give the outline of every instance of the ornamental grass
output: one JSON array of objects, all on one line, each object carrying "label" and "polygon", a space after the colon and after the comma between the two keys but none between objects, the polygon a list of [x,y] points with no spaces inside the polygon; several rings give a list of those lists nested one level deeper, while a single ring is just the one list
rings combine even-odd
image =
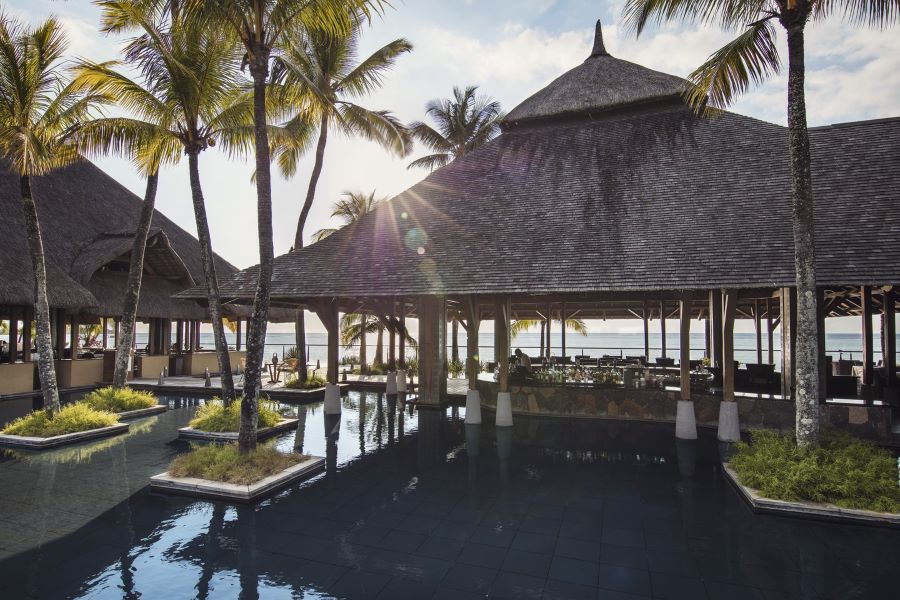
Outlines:
[{"label": "ornamental grass", "polygon": [[[240,414],[241,400],[236,400],[226,407],[220,398],[214,397],[198,408],[193,419],[189,423],[190,427],[201,431],[221,433],[226,432],[238,432],[240,428]],[[277,411],[276,404],[270,401],[260,400],[258,408],[258,428],[262,429],[277,425],[282,419],[281,414]]]},{"label": "ornamental grass", "polygon": [[169,474],[178,477],[190,477],[241,485],[250,485],[267,477],[277,474],[307,458],[305,455],[281,453],[272,446],[259,446],[254,450],[244,455],[240,454],[236,444],[196,446],[189,452],[179,456],[170,464]]},{"label": "ornamental grass", "polygon": [[128,388],[117,388],[111,386],[98,389],[86,395],[80,402],[96,410],[118,413],[150,408],[159,405],[156,396],[149,392],[139,391]]},{"label": "ornamental grass", "polygon": [[96,410],[82,403],[75,403],[64,406],[55,415],[48,411],[42,410],[35,411],[12,422],[2,430],[2,434],[44,438],[80,432],[112,426],[118,424],[118,416],[109,412]]}]

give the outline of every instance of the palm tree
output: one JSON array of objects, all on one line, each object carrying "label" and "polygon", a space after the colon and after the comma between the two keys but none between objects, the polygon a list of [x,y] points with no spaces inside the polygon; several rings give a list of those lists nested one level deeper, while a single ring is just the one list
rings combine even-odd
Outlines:
[{"label": "palm tree", "polygon": [[384,201],[386,198],[376,198],[375,191],[370,192],[368,195],[362,192],[344,191],[343,198],[335,202],[333,210],[331,214],[331,218],[339,218],[343,220],[343,224],[337,228],[324,228],[317,231],[313,234],[312,238],[314,242],[320,241],[336,232],[339,228],[347,226],[357,221],[364,215],[374,210],[378,203]]},{"label": "palm tree", "polygon": [[136,29],[141,33],[125,48],[126,62],[139,66],[146,82],[145,89],[123,78],[107,65],[86,65],[85,78],[94,77],[97,86],[116,94],[125,107],[138,114],[145,122],[154,124],[164,144],[178,143],[188,160],[190,185],[215,345],[221,378],[223,400],[229,404],[235,397],[231,367],[224,327],[215,261],[199,172],[199,154],[219,141],[232,150],[243,149],[249,127],[249,97],[238,88],[234,76],[241,60],[233,40],[198,20],[180,18],[178,12],[146,3],[108,1],[103,3],[103,31],[114,32]]},{"label": "palm tree", "polygon": [[804,446],[817,443],[819,431],[818,344],[817,294],[815,269],[813,203],[810,153],[805,100],[805,29],[809,20],[821,21],[840,11],[848,21],[881,27],[900,19],[900,5],[896,2],[867,2],[806,0],[627,0],[624,10],[625,20],[639,35],[650,21],[687,20],[718,24],[726,29],[740,32],[736,38],[715,52],[688,77],[692,85],[686,93],[687,100],[697,111],[725,108],[753,84],[759,84],[780,71],[781,61],[776,45],[776,20],[787,34],[788,65],[787,113],[797,301],[796,368],[796,437],[799,445]]},{"label": "palm tree", "polygon": [[[363,328],[366,334],[377,333],[376,348],[373,364],[383,365],[383,335],[386,328],[384,323],[379,317],[365,313],[347,313],[342,316],[340,324],[341,330],[340,334],[341,344],[348,348],[352,347],[357,344],[364,345]],[[404,333],[406,342],[409,346],[415,348],[418,342],[409,334],[408,328]]]},{"label": "palm tree", "polygon": [[422,122],[415,122],[410,125],[413,137],[426,146],[432,153],[413,161],[407,168],[424,167],[433,170],[444,166],[454,160],[476,149],[498,135],[500,130],[500,122],[504,115],[498,102],[488,97],[477,94],[477,86],[470,86],[462,90],[455,86],[453,90],[453,98],[436,99],[426,103],[426,114],[436,122],[436,128]]},{"label": "palm tree", "polygon": [[[543,338],[543,326],[544,322],[540,320],[530,319],[517,319],[512,324],[510,328],[510,334],[512,338],[516,338],[518,334],[523,333],[535,327],[542,326],[542,340]],[[584,336],[588,335],[586,323],[581,319],[567,318],[565,322],[566,330],[570,329]],[[548,337],[546,344],[549,350],[550,345],[550,341]],[[559,322],[558,318],[552,320]],[[541,348],[541,354],[543,354],[543,348]]]},{"label": "palm tree", "polygon": [[52,17],[34,28],[0,14],[0,154],[19,175],[22,205],[34,282],[34,302],[39,376],[44,408],[54,413],[59,410],[59,395],[52,350],[45,258],[37,204],[32,188],[32,178],[74,162],[80,159],[75,138],[80,124],[89,119],[95,107],[107,103],[109,99],[101,94],[84,93],[65,80],[61,61],[68,44],[62,25]]},{"label": "palm tree", "polygon": [[[266,93],[272,59],[291,43],[304,29],[318,28],[337,33],[349,31],[355,19],[368,18],[373,10],[381,10],[382,0],[321,0],[314,2],[307,0],[183,0],[179,3],[188,18],[199,20],[214,29],[226,30],[236,35],[244,49],[242,65],[247,67],[253,82],[253,125],[260,262],[252,316],[249,322],[247,344],[247,363],[244,378],[244,400],[241,406],[241,422],[238,445],[242,454],[255,449],[259,391],[267,326],[274,248],[272,228],[270,153]],[[157,0],[171,6],[176,4],[174,0]]]}]

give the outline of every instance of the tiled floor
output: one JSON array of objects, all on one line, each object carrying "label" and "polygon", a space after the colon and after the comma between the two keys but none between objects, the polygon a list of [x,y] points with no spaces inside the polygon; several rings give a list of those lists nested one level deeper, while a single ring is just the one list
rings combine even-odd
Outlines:
[{"label": "tiled floor", "polygon": [[593,599],[688,598],[692,599],[894,598],[900,532],[751,515],[720,474],[718,443],[707,435],[697,442],[676,444],[671,426],[517,418],[513,431],[462,424],[453,411],[412,414],[376,395],[352,393],[345,401],[342,418],[324,417],[319,406],[302,407],[302,438],[292,433],[277,440],[279,447],[328,456],[328,472],[255,507],[237,507],[149,493],[144,483],[185,446],[172,440],[193,409],[189,405],[148,420],[128,437],[32,457],[8,455],[0,464],[0,598],[330,598],[439,599],[496,598]]}]

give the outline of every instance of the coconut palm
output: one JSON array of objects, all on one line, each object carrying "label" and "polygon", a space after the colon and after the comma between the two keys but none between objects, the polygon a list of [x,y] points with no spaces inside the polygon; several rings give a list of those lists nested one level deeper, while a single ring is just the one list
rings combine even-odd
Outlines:
[{"label": "coconut palm", "polygon": [[385,200],[385,198],[376,198],[374,190],[368,194],[357,191],[344,191],[343,198],[335,202],[331,217],[343,219],[343,224],[338,228],[324,228],[315,232],[312,237],[313,241],[317,242],[329,236],[337,231],[340,227],[344,227],[353,223],[360,219],[364,215],[373,211],[377,204]]},{"label": "coconut palm", "polygon": [[[518,334],[523,333],[535,327],[542,326],[542,340],[543,338],[543,321],[532,319],[517,319],[512,324],[510,328],[511,337],[515,338]],[[581,319],[567,318],[565,324],[567,330],[572,330],[586,337],[588,333],[586,323]],[[549,339],[546,341],[548,350],[550,343]],[[558,318],[553,321],[560,322]],[[542,347],[541,355],[544,349]]]},{"label": "coconut palm", "polygon": [[130,41],[125,50],[126,61],[139,67],[145,79],[145,87],[141,87],[120,76],[108,65],[86,65],[83,74],[87,81],[92,75],[100,88],[115,93],[122,105],[156,127],[165,144],[177,143],[188,160],[189,178],[216,352],[221,375],[223,400],[227,403],[235,398],[231,367],[224,327],[215,261],[199,171],[199,155],[220,140],[227,149],[243,150],[250,121],[249,96],[241,91],[234,79],[241,60],[233,40],[200,20],[179,18],[179,14],[148,2],[105,1],[101,3],[103,28],[107,33],[138,29],[139,35]]},{"label": "coconut palm", "polygon": [[34,282],[34,300],[38,370],[44,408],[54,412],[59,411],[59,395],[52,350],[45,258],[37,202],[32,189],[32,178],[74,162],[80,159],[75,138],[80,124],[89,119],[96,107],[108,103],[109,99],[102,94],[84,93],[66,81],[62,60],[68,43],[61,24],[54,17],[32,27],[0,14],[0,155],[19,174],[23,213]]},{"label": "coconut palm", "polygon": [[156,0],[170,8],[177,5],[189,18],[201,21],[214,30],[226,30],[236,35],[244,49],[242,65],[247,67],[253,83],[253,129],[255,160],[255,180],[257,191],[258,237],[260,260],[252,317],[249,322],[247,344],[247,361],[244,379],[244,400],[241,407],[241,425],[238,440],[239,450],[244,453],[256,448],[256,426],[258,418],[258,401],[269,305],[274,248],[272,226],[270,151],[266,94],[272,60],[306,29],[321,29],[337,33],[350,31],[356,19],[367,18],[382,7],[381,0],[222,0]]},{"label": "coconut palm", "polygon": [[[386,328],[384,323],[379,317],[365,313],[347,313],[342,316],[340,324],[340,334],[341,344],[348,348],[352,347],[357,344],[364,345],[363,329],[367,334],[377,333],[375,354],[373,364],[383,365],[383,336]],[[415,348],[417,344],[416,340],[410,335],[408,329],[404,333],[406,343],[411,347]],[[361,368],[365,366],[361,359]]]},{"label": "coconut palm", "polygon": [[477,86],[470,86],[462,90],[455,86],[453,90],[453,98],[436,99],[426,103],[426,115],[435,122],[435,128],[423,122],[415,122],[410,125],[413,137],[428,148],[432,153],[413,161],[407,168],[423,167],[433,170],[444,166],[457,158],[474,150],[497,136],[500,130],[500,121],[504,115],[498,102],[486,96],[477,94]]},{"label": "coconut palm", "polygon": [[895,0],[871,2],[804,0],[627,0],[624,10],[625,19],[638,35],[653,21],[684,20],[719,25],[726,29],[739,32],[736,38],[715,52],[689,76],[691,86],[686,93],[687,101],[698,110],[725,108],[731,104],[737,96],[779,72],[782,63],[776,44],[776,21],[784,28],[787,37],[788,69],[787,113],[797,300],[796,369],[796,436],[798,444],[804,446],[817,443],[819,430],[818,330],[811,167],[805,96],[805,28],[810,20],[821,21],[840,12],[849,22],[882,27],[900,20],[900,4]]}]

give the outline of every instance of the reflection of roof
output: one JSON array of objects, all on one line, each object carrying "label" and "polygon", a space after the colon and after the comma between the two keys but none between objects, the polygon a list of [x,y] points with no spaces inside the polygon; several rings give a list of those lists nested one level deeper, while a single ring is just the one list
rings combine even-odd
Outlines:
[{"label": "reflection of roof", "polygon": [[[595,55],[510,112],[501,136],[455,161],[325,240],[274,259],[273,302],[300,302],[309,298],[363,298],[433,294],[541,294],[699,290],[734,287],[759,288],[790,286],[795,282],[787,131],[784,127],[728,112],[714,119],[699,118],[675,94],[680,80],[608,57],[598,44]],[[900,281],[900,215],[895,206],[900,185],[900,118],[811,129],[818,283],[822,285],[883,285]],[[255,266],[220,284],[224,298],[250,299],[256,287]],[[196,297],[203,291],[196,287],[181,296]]]}]

